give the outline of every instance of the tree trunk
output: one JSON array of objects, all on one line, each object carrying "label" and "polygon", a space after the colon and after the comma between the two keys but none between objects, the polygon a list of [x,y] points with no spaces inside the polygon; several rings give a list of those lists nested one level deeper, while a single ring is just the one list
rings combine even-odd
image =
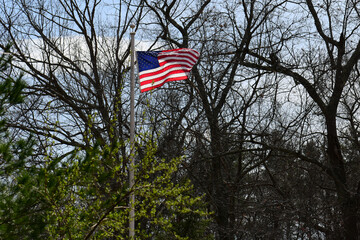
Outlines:
[{"label": "tree trunk", "polygon": [[349,190],[347,182],[346,173],[344,163],[344,159],[341,152],[341,148],[337,134],[336,127],[336,116],[333,111],[332,113],[326,115],[327,133],[328,149],[327,151],[333,178],[334,180],[338,196],[339,206],[341,207],[342,217],[342,222],[340,225],[343,229],[343,233],[341,234],[345,239],[350,240],[358,240],[359,238],[358,234],[359,234],[357,226],[358,219],[357,214],[359,208],[355,196],[353,196]]},{"label": "tree trunk", "polygon": [[229,233],[229,194],[225,185],[224,181],[224,177],[222,171],[224,160],[221,134],[219,129],[216,123],[211,123],[211,149],[213,158],[212,159],[212,194],[213,202],[215,210],[215,216],[216,222],[218,226],[218,240],[230,240],[232,239]]},{"label": "tree trunk", "polygon": [[348,196],[348,198],[343,200],[342,205],[342,218],[344,223],[345,239],[350,240],[358,240],[359,238],[359,232],[357,227],[358,219],[357,213],[358,211],[358,204],[356,200],[353,196]]}]

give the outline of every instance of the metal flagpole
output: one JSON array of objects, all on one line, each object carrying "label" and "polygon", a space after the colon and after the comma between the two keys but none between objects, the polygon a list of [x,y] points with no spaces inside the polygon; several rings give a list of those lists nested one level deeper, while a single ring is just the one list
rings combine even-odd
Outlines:
[{"label": "metal flagpole", "polygon": [[130,153],[130,157],[129,180],[129,185],[131,193],[130,192],[129,206],[130,210],[129,217],[129,239],[135,239],[135,195],[133,189],[135,182],[134,176],[135,156],[135,144],[134,140],[135,130],[135,117],[134,106],[135,108],[134,99],[134,88],[135,82],[134,65],[135,43],[134,39],[135,33],[134,31],[135,25],[131,25],[131,34],[130,32],[131,38],[131,71],[130,98]]}]

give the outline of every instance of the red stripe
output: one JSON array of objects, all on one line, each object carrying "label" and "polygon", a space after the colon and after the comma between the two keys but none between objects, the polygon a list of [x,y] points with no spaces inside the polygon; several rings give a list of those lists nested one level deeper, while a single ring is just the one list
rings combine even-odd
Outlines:
[{"label": "red stripe", "polygon": [[158,57],[160,58],[169,57],[167,56],[172,56],[185,57],[190,58],[192,57],[196,59],[199,57],[197,55],[191,52],[182,52],[170,53],[166,53],[163,52],[159,53]]},{"label": "red stripe", "polygon": [[[200,58],[199,57],[199,53],[197,51],[190,49],[172,49],[170,50],[165,50],[161,52],[158,56],[158,58],[160,58],[164,56],[169,56],[170,54],[169,55],[165,54],[162,55],[161,53],[166,52],[171,52],[175,51],[179,53],[186,53],[191,55],[196,59]],[[197,55],[193,53],[196,52],[197,54]],[[176,56],[176,54],[173,55]]]},{"label": "red stripe", "polygon": [[140,80],[140,86],[141,85],[147,84],[155,82],[160,81],[165,78],[169,76],[170,75],[180,73],[185,73],[184,71],[180,70],[173,70],[175,71],[170,71],[170,72],[160,77],[154,78],[148,80],[142,81],[141,80],[143,77],[144,76],[139,76]]},{"label": "red stripe", "polygon": [[[176,71],[189,72],[189,70],[185,69],[184,68],[182,65],[172,65],[168,66],[160,70],[152,72],[141,74],[141,73],[140,71],[139,77],[140,79],[151,76],[159,74],[164,72],[170,69],[177,67],[181,67],[183,69],[181,70],[174,70]],[[187,68],[189,68],[188,65]]]},{"label": "red stripe", "polygon": [[161,84],[155,85],[152,86],[147,88],[141,89],[141,93],[142,92],[148,91],[162,86],[167,82],[174,81],[184,80],[188,78],[185,76],[182,77],[172,78],[170,78],[168,79]]},{"label": "red stripe", "polygon": [[180,52],[189,52],[191,53],[196,52],[199,56],[199,54],[196,50],[187,48],[179,48],[175,49],[164,50],[161,52],[171,52],[175,51]]},{"label": "red stripe", "polygon": [[178,48],[176,49],[171,49],[161,51],[163,52],[171,52],[176,51],[180,52],[180,51],[184,50],[188,51],[188,48]]},{"label": "red stripe", "polygon": [[[161,54],[163,55],[159,54],[158,57],[159,61],[160,60],[168,58],[179,58],[179,61],[186,61],[183,58],[189,59],[193,63],[197,61],[198,57],[190,53],[186,53],[186,55],[178,54]],[[190,55],[192,56],[189,56]]]},{"label": "red stripe", "polygon": [[[166,64],[166,63],[179,62],[178,66],[179,65],[184,66],[190,67],[191,65],[194,65],[194,62],[189,62],[191,61],[185,60],[174,59],[172,60],[167,60],[163,62],[159,62],[160,66],[162,66]],[[184,65],[186,64],[182,65],[181,64],[181,62],[185,62],[189,64],[190,66]]]}]

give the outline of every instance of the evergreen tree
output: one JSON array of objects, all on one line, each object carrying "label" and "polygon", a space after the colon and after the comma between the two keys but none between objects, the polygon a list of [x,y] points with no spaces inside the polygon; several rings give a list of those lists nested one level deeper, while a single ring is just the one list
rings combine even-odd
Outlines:
[{"label": "evergreen tree", "polygon": [[16,140],[10,135],[6,120],[9,115],[9,111],[13,105],[24,102],[23,91],[25,87],[25,83],[22,79],[22,73],[14,77],[13,70],[11,66],[12,57],[10,53],[11,44],[4,47],[4,51],[0,58],[0,200],[0,239],[33,239],[40,236],[45,226],[40,215],[33,214],[40,210],[39,200],[34,189],[34,184],[31,171],[25,163],[27,159],[31,154],[33,142],[31,138]]}]

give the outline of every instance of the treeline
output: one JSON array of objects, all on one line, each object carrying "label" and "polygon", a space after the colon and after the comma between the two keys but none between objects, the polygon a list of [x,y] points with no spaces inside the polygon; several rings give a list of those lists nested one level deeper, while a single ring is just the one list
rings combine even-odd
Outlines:
[{"label": "treeline", "polygon": [[[20,100],[7,104],[0,116],[4,124],[1,137],[2,146],[0,152],[1,184],[0,239],[126,239],[128,235],[128,196],[134,190],[136,197],[136,235],[138,239],[359,239],[359,213],[360,199],[359,118],[360,1],[264,0],[217,1],[203,0],[127,0],[116,2],[104,0],[84,1],[23,1],[13,0],[0,6],[0,45],[4,52],[1,73],[1,84],[7,79],[14,83],[19,76],[26,84]],[[128,188],[130,110],[129,105],[130,52],[129,37],[131,24],[135,25],[137,49],[150,50],[177,48],[193,48],[200,52],[200,58],[187,81],[172,82],[149,93],[136,95],[136,183],[133,189]],[[0,94],[6,98],[11,90],[1,87]]]}]

